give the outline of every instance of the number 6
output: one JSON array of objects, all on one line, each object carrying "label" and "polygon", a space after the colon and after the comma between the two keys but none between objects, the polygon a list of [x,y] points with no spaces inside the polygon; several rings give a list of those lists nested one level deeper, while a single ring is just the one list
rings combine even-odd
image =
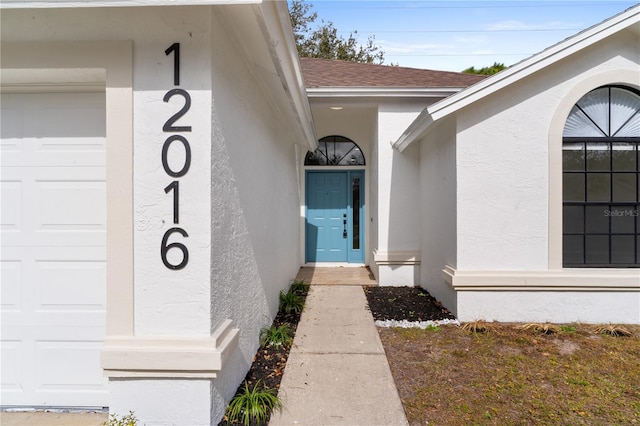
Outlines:
[{"label": "number 6", "polygon": [[[184,244],[176,242],[167,244],[167,241],[170,235],[176,232],[180,234],[184,237],[188,237],[187,232],[182,229],[183,228],[173,227],[166,231],[162,239],[161,248],[161,258],[165,266],[170,269],[176,270],[184,268],[188,262],[189,258],[189,253],[187,248]],[[179,264],[175,265],[171,264],[167,258],[168,251],[173,248],[175,248],[181,251],[183,255],[183,259]]]}]

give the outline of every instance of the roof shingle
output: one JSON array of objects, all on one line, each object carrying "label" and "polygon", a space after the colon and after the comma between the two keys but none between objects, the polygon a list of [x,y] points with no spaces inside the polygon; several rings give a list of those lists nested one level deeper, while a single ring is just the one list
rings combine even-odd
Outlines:
[{"label": "roof shingle", "polygon": [[324,87],[413,87],[418,88],[467,87],[485,78],[487,76],[445,71],[440,71],[393,66],[311,58],[299,58],[307,88]]}]

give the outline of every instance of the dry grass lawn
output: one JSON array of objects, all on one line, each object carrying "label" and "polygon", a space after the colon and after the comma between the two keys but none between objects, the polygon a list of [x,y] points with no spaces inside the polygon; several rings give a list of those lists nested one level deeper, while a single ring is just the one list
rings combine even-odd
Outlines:
[{"label": "dry grass lawn", "polygon": [[592,325],[571,324],[554,327],[529,327],[524,330],[521,324],[491,324],[486,332],[478,333],[451,325],[424,330],[416,329],[379,329],[397,387],[411,425],[467,425],[478,424],[523,425],[580,425],[640,425],[640,326],[624,326],[633,336],[619,337],[603,334]]}]

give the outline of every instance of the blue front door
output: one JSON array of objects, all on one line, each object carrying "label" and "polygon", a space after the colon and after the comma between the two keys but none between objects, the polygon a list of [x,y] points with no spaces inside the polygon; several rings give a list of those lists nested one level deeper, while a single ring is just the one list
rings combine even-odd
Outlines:
[{"label": "blue front door", "polygon": [[363,237],[362,229],[364,224],[362,212],[363,200],[363,171],[334,171],[326,172],[306,171],[306,262],[352,262],[362,263],[364,259],[362,247]]}]

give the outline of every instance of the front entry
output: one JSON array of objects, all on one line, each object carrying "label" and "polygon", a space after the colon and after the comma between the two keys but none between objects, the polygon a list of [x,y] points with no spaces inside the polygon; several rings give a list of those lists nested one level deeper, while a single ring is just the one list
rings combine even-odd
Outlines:
[{"label": "front entry", "polygon": [[339,262],[364,263],[364,223],[363,216],[364,194],[364,171],[306,171],[306,262]]}]

